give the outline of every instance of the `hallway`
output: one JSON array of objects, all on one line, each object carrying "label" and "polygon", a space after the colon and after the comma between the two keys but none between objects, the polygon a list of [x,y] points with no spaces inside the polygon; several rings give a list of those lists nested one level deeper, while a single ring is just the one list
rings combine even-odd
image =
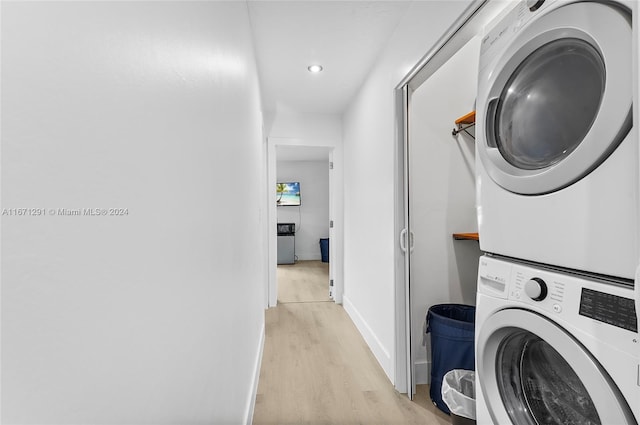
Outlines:
[{"label": "hallway", "polygon": [[399,424],[449,424],[449,418],[433,407],[428,397],[428,386],[419,386],[416,402],[412,402],[404,395],[396,392],[344,309],[328,299],[328,264],[315,261],[302,261],[294,265],[278,267],[279,298],[277,307],[266,310],[266,338],[253,421],[253,425],[318,424]]}]

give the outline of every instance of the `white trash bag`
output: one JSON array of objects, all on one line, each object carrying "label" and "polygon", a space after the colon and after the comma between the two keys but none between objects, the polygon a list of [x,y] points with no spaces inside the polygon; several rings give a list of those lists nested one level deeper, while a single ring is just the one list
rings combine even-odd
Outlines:
[{"label": "white trash bag", "polygon": [[462,417],[475,420],[476,419],[475,398],[475,372],[467,370],[455,369],[448,372],[444,375],[441,392],[444,401],[452,414]]}]

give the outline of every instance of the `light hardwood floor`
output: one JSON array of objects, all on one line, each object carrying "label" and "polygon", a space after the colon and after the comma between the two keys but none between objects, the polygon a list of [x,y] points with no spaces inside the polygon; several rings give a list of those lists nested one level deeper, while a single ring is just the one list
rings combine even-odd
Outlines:
[{"label": "light hardwood floor", "polygon": [[318,261],[301,261],[292,265],[279,265],[277,268],[278,290],[278,303],[303,302],[314,302],[331,301],[329,295],[329,264]]},{"label": "light hardwood floor", "polygon": [[328,265],[320,262],[300,262],[291,266],[278,266],[279,304],[266,312],[266,338],[253,421],[254,425],[325,425],[333,424],[392,425],[399,424],[442,425],[450,423],[450,418],[435,408],[429,399],[427,386],[419,386],[415,402],[409,401],[406,395],[397,393],[343,308],[328,300]]}]

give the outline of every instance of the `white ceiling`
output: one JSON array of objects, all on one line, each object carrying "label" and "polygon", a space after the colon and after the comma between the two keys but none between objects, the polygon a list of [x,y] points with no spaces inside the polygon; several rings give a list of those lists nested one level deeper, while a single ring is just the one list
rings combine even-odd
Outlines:
[{"label": "white ceiling", "polygon": [[[411,2],[407,1],[262,1],[249,0],[248,7],[253,30],[264,104],[267,111],[274,111],[281,106],[301,112],[308,113],[341,114],[360,87]],[[319,62],[325,70],[315,75],[307,71],[307,66]]]}]

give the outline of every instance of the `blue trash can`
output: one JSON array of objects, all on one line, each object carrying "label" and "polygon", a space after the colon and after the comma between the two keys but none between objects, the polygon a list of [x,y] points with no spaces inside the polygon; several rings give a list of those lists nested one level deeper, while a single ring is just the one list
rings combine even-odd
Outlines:
[{"label": "blue trash can", "polygon": [[322,262],[329,262],[329,239],[327,238],[321,238],[319,241],[321,253],[321,258]]},{"label": "blue trash can", "polygon": [[432,357],[430,395],[432,401],[439,409],[448,414],[449,410],[441,395],[442,382],[445,374],[454,369],[475,370],[474,340],[475,328],[475,307],[461,304],[440,304],[430,307],[426,317],[427,325],[426,333],[431,333],[431,353]]}]

